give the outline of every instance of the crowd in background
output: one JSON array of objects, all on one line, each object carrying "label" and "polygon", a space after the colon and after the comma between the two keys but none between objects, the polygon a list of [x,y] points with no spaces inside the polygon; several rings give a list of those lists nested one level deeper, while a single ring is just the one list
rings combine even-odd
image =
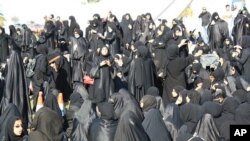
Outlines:
[{"label": "crowd in background", "polygon": [[[7,141],[68,141],[177,141],[197,140],[214,141],[229,141],[229,126],[235,124],[250,124],[250,14],[246,7],[237,10],[237,14],[233,15],[230,5],[226,5],[226,12],[221,15],[216,12],[211,14],[204,6],[199,17],[203,23],[192,23],[202,27],[202,31],[188,31],[180,18],[171,20],[161,19],[157,26],[150,13],[138,15],[136,19],[132,19],[129,13],[124,14],[120,22],[111,11],[104,19],[98,14],[94,14],[87,27],[81,27],[73,15],[67,20],[61,21],[60,16],[56,17],[52,14],[44,17],[44,26],[42,30],[34,31],[25,24],[18,27],[14,25],[9,25],[9,29],[0,28],[0,140]],[[9,30],[9,34],[5,34],[5,30]],[[168,22],[172,22],[170,28]]]}]

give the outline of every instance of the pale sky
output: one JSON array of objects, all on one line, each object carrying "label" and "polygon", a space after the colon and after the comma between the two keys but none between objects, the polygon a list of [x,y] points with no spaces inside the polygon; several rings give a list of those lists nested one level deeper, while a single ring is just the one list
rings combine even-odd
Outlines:
[{"label": "pale sky", "polygon": [[[53,14],[56,16],[60,16],[64,19],[68,19],[69,15],[74,15],[79,23],[86,26],[87,20],[92,19],[91,18],[94,13],[99,13],[102,17],[106,15],[110,10],[120,19],[124,13],[130,13],[135,20],[137,15],[148,12],[152,14],[153,18],[157,16],[169,4],[173,0],[103,0],[96,4],[89,4],[85,5],[81,4],[81,0],[0,0],[0,10],[4,15],[7,20],[8,24],[12,24],[10,19],[15,16],[19,18],[21,23],[27,23],[32,20],[38,23],[43,23],[43,16]],[[220,11],[224,10],[225,4],[230,4],[232,0],[195,0],[191,6],[194,12],[195,16],[201,12],[201,7],[207,5],[209,11],[213,12],[216,11]],[[176,1],[162,16],[170,21],[178,15],[189,2],[191,0],[174,0]]]}]

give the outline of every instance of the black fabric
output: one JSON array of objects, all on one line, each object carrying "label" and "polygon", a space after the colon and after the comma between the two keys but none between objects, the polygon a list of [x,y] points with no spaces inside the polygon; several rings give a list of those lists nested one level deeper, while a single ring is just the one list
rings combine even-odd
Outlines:
[{"label": "black fabric", "polygon": [[88,140],[87,137],[89,133],[89,128],[91,124],[96,117],[96,116],[92,108],[92,102],[86,99],[85,100],[81,107],[78,111],[75,112],[75,118],[74,116],[72,131],[70,135],[71,140],[77,140],[86,141]]},{"label": "black fabric", "polygon": [[62,141],[64,137],[63,134],[62,120],[61,119],[56,112],[53,111],[46,107],[42,107],[44,108],[39,109],[35,115],[32,125],[32,128],[34,128],[34,130],[30,132],[28,140],[31,141],[35,140],[38,141],[46,141],[44,140],[51,141]]},{"label": "black fabric", "polygon": [[128,112],[123,112],[123,113],[120,117],[116,132],[115,134],[114,141],[150,141],[150,140],[142,125],[142,123],[134,113],[130,111],[126,111]]},{"label": "black fabric", "polygon": [[137,54],[138,58],[136,58],[131,62],[130,67],[128,78],[128,88],[131,93],[135,96],[138,101],[145,95],[146,90],[150,87],[155,85],[154,79],[155,75],[155,67],[153,62],[151,58],[149,58],[148,54],[149,52],[147,47],[145,46],[139,46],[137,52]]},{"label": "black fabric", "polygon": [[198,123],[195,131],[199,137],[200,137],[204,140],[209,141],[219,141],[220,137],[219,131],[218,130],[216,126],[213,118],[212,115],[208,114],[205,114]]},{"label": "black fabric", "polygon": [[200,104],[201,96],[197,91],[192,90],[188,91],[188,94],[187,95],[190,99],[190,103],[196,104],[199,105]]},{"label": "black fabric", "polygon": [[70,47],[71,47],[71,57],[72,61],[71,63],[72,71],[72,82],[82,82],[83,77],[84,63],[85,57],[87,56],[88,52],[88,45],[86,40],[81,36],[79,38],[71,37],[70,36],[70,40],[72,43]]},{"label": "black fabric", "polygon": [[6,77],[5,92],[2,99],[0,107],[1,113],[4,111],[9,104],[9,103],[13,103],[14,104],[18,107],[19,111],[22,115],[22,116],[24,123],[24,127],[28,127],[28,124],[31,120],[31,110],[29,101],[28,90],[27,82],[24,70],[23,63],[23,62],[18,51],[13,50],[11,54],[10,59],[8,65],[8,72]]},{"label": "black fabric", "polygon": [[70,16],[69,18],[70,22],[69,29],[69,37],[74,35],[74,30],[79,29],[80,29],[80,27],[76,20],[74,16]]},{"label": "black fabric", "polygon": [[143,119],[143,114],[139,105],[135,98],[126,90],[125,89],[121,89],[118,93],[113,94],[110,98],[111,101],[109,102],[113,103],[114,108],[116,117],[119,118],[120,118],[122,114],[130,111],[135,114],[140,121],[144,120]]},{"label": "black fabric", "polygon": [[199,106],[189,103],[190,104],[186,104],[182,106],[181,105],[180,111],[181,119],[183,120],[184,124],[185,125],[187,126],[187,130],[185,131],[188,133],[192,133],[190,134],[194,133],[196,126],[199,121],[203,115],[203,110]]},{"label": "black fabric", "polygon": [[244,90],[241,89],[237,90],[234,92],[232,94],[235,99],[238,100],[238,101],[240,104],[246,102],[247,102],[247,92]]},{"label": "black fabric", "polygon": [[114,119],[114,110],[113,105],[107,102],[102,102],[104,103],[100,103],[97,105],[99,112],[102,114],[100,115],[102,119],[109,120]]},{"label": "black fabric", "polygon": [[88,140],[91,141],[113,141],[114,139],[115,134],[118,123],[118,121],[116,120],[106,120],[97,118],[97,119],[94,120],[90,127],[89,132],[89,136]]},{"label": "black fabric", "polygon": [[178,132],[180,128],[183,124],[183,122],[180,115],[180,110],[179,106],[174,103],[171,103],[167,105],[165,111],[163,115],[163,119],[165,124],[167,128],[170,133],[173,140],[177,140],[176,139],[179,133]]},{"label": "black fabric", "polygon": [[202,105],[202,106],[204,110],[204,112],[210,114],[215,118],[220,116],[222,112],[222,105],[221,105],[218,103],[212,101],[208,101],[206,102]]},{"label": "black fabric", "polygon": [[[213,49],[222,48],[223,46],[223,42],[225,39],[225,38],[229,36],[228,23],[221,19],[220,18],[217,12],[216,12],[214,13],[213,13],[211,21],[209,25],[208,26],[208,31],[209,43],[210,49],[215,50]],[[217,19],[214,17],[218,16],[218,18]],[[215,22],[213,25],[212,22]]]},{"label": "black fabric", "polygon": [[149,110],[144,112],[144,117],[145,117],[142,123],[142,125],[149,137],[151,141],[172,141],[171,136],[165,125],[163,119],[162,121],[162,116],[159,110],[154,108],[150,108]]},{"label": "black fabric", "polygon": [[177,45],[172,45],[167,48],[167,59],[165,63],[166,71],[167,76],[164,82],[163,99],[165,103],[170,103],[174,101],[174,99],[171,94],[172,91],[175,86],[179,85],[184,87],[185,88],[186,88],[185,69],[187,66],[193,62],[193,57],[191,56],[186,58],[182,58],[178,57],[178,49]]},{"label": "black fabric", "polygon": [[[102,102],[107,101],[109,97],[113,94],[114,90],[114,80],[113,82],[111,71],[112,73],[112,67],[106,64],[102,66],[100,66],[101,62],[104,61],[111,61],[109,53],[106,57],[106,55],[101,55],[101,53],[98,57],[97,55],[95,59],[93,62],[93,67],[99,66],[99,69],[100,77],[95,79],[94,85],[89,86],[89,99],[94,103],[98,103]],[[100,51],[100,53],[102,49],[109,49],[106,47],[102,47]]]},{"label": "black fabric", "polygon": [[203,141],[203,139],[201,139],[201,138],[197,136],[193,136],[192,134],[188,133],[183,133],[179,134],[176,140],[177,141]]},{"label": "black fabric", "polygon": [[[59,107],[57,99],[57,95],[56,95],[52,93],[48,93],[45,98],[44,102],[44,106],[49,108],[58,114],[59,117],[63,116],[62,115],[61,111]],[[53,92],[57,94],[59,93],[57,92]]]},{"label": "black fabric", "polygon": [[1,63],[6,62],[6,60],[9,55],[8,40],[8,36],[9,35],[5,34],[4,28],[0,27],[0,30],[2,30],[2,34],[0,34],[0,61]]},{"label": "black fabric", "polygon": [[7,137],[5,137],[6,135],[6,129],[8,129],[8,120],[12,117],[20,117],[21,115],[21,114],[18,109],[16,105],[13,104],[9,104],[6,108],[4,112],[1,114],[0,119],[0,140],[2,140]]},{"label": "black fabric", "polygon": [[118,124],[118,120],[116,120],[114,116],[114,112],[113,105],[107,102],[102,102],[104,103],[100,103],[97,105],[100,113],[100,118],[95,119],[91,125],[89,131],[89,141],[113,141],[114,139],[115,132]]},{"label": "black fabric", "polygon": [[144,95],[140,101],[141,102],[139,103],[144,105],[141,107],[143,111],[143,112],[147,112],[149,110],[153,108],[156,108],[157,104],[156,98],[153,96],[149,95],[145,95],[145,97]]},{"label": "black fabric", "polygon": [[151,95],[155,97],[157,102],[157,104],[156,108],[160,110],[161,114],[163,115],[165,111],[165,106],[163,101],[162,98],[159,93],[159,89],[156,87],[153,86],[151,87],[147,90],[146,95]]},{"label": "black fabric", "polygon": [[220,117],[216,118],[215,119],[216,127],[217,125],[218,129],[220,129],[222,124],[227,121],[230,120],[234,120],[235,116],[235,111],[238,106],[239,106],[239,102],[234,98],[233,97],[229,97],[225,99],[222,105],[222,112]]},{"label": "black fabric", "polygon": [[[128,43],[129,44],[131,43],[132,39],[132,31],[133,21],[129,13],[128,13],[124,15],[123,14],[122,20],[120,24],[123,32],[123,43],[124,45]],[[126,16],[130,17],[128,18],[130,19],[126,19]],[[128,27],[131,26],[131,28]]]},{"label": "black fabric", "polygon": [[[245,102],[245,103],[239,105],[235,112],[235,121],[239,124],[250,124],[250,105],[249,101]],[[248,101],[249,100],[250,96],[248,92],[246,97]]]}]

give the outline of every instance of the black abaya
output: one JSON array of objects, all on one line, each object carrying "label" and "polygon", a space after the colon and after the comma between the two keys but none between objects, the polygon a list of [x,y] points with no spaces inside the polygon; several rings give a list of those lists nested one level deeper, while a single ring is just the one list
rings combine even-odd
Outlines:
[{"label": "black abaya", "polygon": [[196,105],[189,103],[187,104],[186,104],[182,106],[181,105],[180,112],[181,118],[183,121],[185,126],[187,126],[187,128],[186,133],[190,133],[193,134],[197,125],[199,121],[202,117],[203,116],[203,112],[202,108]]},{"label": "black abaya", "polygon": [[18,109],[16,105],[12,104],[9,104],[6,108],[4,112],[1,114],[0,119],[0,140],[3,140],[5,137],[5,129],[9,128],[8,127],[8,121],[11,117],[16,116],[20,117],[21,115],[21,114]]},{"label": "black abaya", "polygon": [[2,34],[0,34],[0,63],[2,63],[6,62],[7,58],[9,55],[8,39],[8,35],[6,33],[5,35],[4,28],[0,27],[1,28],[0,30],[2,30]]},{"label": "black abaya", "polygon": [[34,129],[29,135],[28,141],[35,141],[33,140],[40,141],[63,141],[64,137],[62,122],[61,118],[57,115],[57,113],[53,111],[46,107],[42,107],[44,108],[39,109],[35,115],[32,125],[32,129],[33,127]]},{"label": "black abaya", "polygon": [[171,136],[164,123],[162,119],[162,116],[159,110],[157,109],[152,108],[147,111],[144,112],[144,117],[145,117],[142,123],[142,125],[149,137],[151,141],[172,141]]},{"label": "black abaya", "polygon": [[100,117],[94,120],[90,127],[89,132],[89,141],[113,141],[114,139],[114,137],[118,123],[118,119],[117,121],[114,116],[114,112],[113,105],[107,102],[103,102],[103,103],[98,104],[98,108],[100,113]]},{"label": "black abaya", "polygon": [[193,57],[191,56],[184,58],[180,58],[179,55],[179,49],[177,45],[172,45],[167,48],[167,59],[164,65],[165,70],[167,75],[165,80],[164,83],[163,99],[165,103],[171,102],[175,101],[174,100],[171,94],[171,93],[174,87],[178,85],[182,86],[185,88],[186,88],[185,69],[185,68],[193,62]]},{"label": "black abaya", "polygon": [[25,74],[22,60],[20,54],[15,50],[13,50],[11,54],[10,59],[8,65],[8,72],[6,78],[5,92],[2,99],[0,107],[1,111],[0,113],[2,113],[10,103],[12,103],[16,105],[18,107],[19,111],[20,112],[24,122],[25,127],[27,127],[29,122],[31,122],[31,110],[29,100],[28,92],[28,88]]}]

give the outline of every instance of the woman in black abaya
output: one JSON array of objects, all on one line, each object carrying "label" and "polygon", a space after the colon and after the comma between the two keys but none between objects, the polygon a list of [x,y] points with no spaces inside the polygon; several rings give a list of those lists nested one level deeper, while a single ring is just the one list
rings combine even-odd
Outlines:
[{"label": "woman in black abaya", "polygon": [[115,135],[114,140],[115,141],[150,141],[150,140],[142,125],[142,123],[133,112],[129,111],[125,112],[124,112],[120,115],[119,116],[119,121]]},{"label": "woman in black abaya", "polygon": [[21,117],[13,116],[8,120],[7,126],[5,130],[5,140],[3,141],[27,141],[27,135],[26,137],[27,131],[23,127]]},{"label": "woman in black abaya", "polygon": [[[12,104],[9,104],[6,108],[4,112],[1,114],[0,119],[0,139],[1,141],[5,139],[6,137],[7,139],[6,135],[6,131],[8,128],[8,120],[12,117],[20,117],[21,115],[16,105]],[[26,127],[23,128],[26,129]],[[24,131],[26,132],[25,129]]]},{"label": "woman in black abaya", "polygon": [[192,63],[194,59],[193,56],[189,56],[185,58],[180,58],[179,55],[179,47],[177,46],[181,46],[180,47],[185,44],[185,40],[182,40],[180,44],[181,45],[172,45],[167,48],[167,52],[166,61],[164,61],[164,65],[163,68],[165,72],[166,76],[167,75],[165,80],[164,83],[163,95],[163,99],[165,103],[169,103],[173,102],[174,99],[173,98],[171,95],[171,93],[174,87],[175,86],[179,85],[184,87],[185,88],[186,88],[185,69],[186,67]]},{"label": "woman in black abaya", "polygon": [[74,32],[76,29],[80,29],[80,27],[76,20],[74,16],[69,16],[70,23],[69,28],[69,36],[68,34],[69,37],[74,36]]},{"label": "woman in black abaya", "polygon": [[129,13],[128,13],[124,15],[123,14],[122,20],[120,24],[123,32],[123,45],[127,47],[131,44],[132,40],[132,35],[133,21]]},{"label": "woman in black abaya", "polygon": [[[186,133],[191,133],[192,135],[195,131],[195,129],[199,121],[202,117],[203,116],[203,112],[202,108],[194,104],[189,103],[187,104],[183,104],[185,105],[181,106],[180,111],[181,119],[183,120],[184,124],[181,128],[182,128],[182,130],[186,128]],[[184,127],[185,126],[187,127]]]},{"label": "woman in black abaya", "polygon": [[10,103],[11,103],[15,104],[18,108],[22,118],[24,122],[24,126],[27,127],[29,122],[31,121],[31,112],[28,93],[28,88],[22,60],[20,54],[20,49],[18,52],[18,48],[14,42],[13,44],[13,49],[10,56],[10,59],[8,63],[8,70],[6,78],[5,91],[0,106],[0,113],[2,113]]},{"label": "woman in black abaya", "polygon": [[128,86],[129,90],[135,97],[139,102],[142,96],[143,97],[144,96],[146,91],[149,87],[154,86],[154,82],[156,71],[155,73],[155,68],[154,64],[152,60],[148,55],[149,54],[149,50],[145,47],[147,46],[139,46],[138,49],[137,54],[137,58],[135,58],[133,63],[131,63],[130,70],[129,69]]},{"label": "woman in black abaya", "polygon": [[172,141],[171,136],[165,125],[163,119],[162,121],[162,116],[159,110],[157,108],[156,110],[157,103],[156,99],[154,96],[148,95],[144,95],[146,96],[143,96],[140,102],[140,105],[143,111],[145,117],[142,123],[142,125],[149,137],[151,141]]},{"label": "woman in black abaya", "polygon": [[84,37],[83,39],[83,34],[82,30],[78,29],[74,30],[74,37],[70,37],[71,45],[71,56],[72,64],[71,62],[72,68],[72,81],[73,83],[78,82],[82,82],[83,80],[84,62],[86,57],[88,53],[88,46],[87,42]]},{"label": "woman in black abaya", "polygon": [[220,129],[222,124],[227,121],[232,120],[234,120],[235,116],[235,111],[239,105],[239,103],[235,98],[231,97],[226,97],[228,98],[225,98],[223,103],[222,106],[222,112],[220,117],[216,118],[215,119],[215,123],[218,129]]},{"label": "woman in black abaya", "polygon": [[103,39],[105,43],[109,45],[110,54],[112,57],[121,52],[120,46],[120,42],[121,42],[116,31],[118,30],[115,24],[111,23],[107,23],[106,29],[106,33],[105,31],[104,36],[100,33],[98,33],[98,36]]},{"label": "woman in black abaya", "polygon": [[90,96],[89,94],[90,101],[91,99],[93,103],[97,103],[105,101],[107,101],[109,97],[113,94],[114,90],[114,83],[112,77],[112,72],[110,56],[108,47],[105,46],[100,49],[100,54],[93,63],[93,67],[98,67],[97,75],[98,73],[100,77],[96,77],[94,83],[94,85],[89,87]]},{"label": "woman in black abaya", "polygon": [[32,130],[29,135],[28,140],[29,141],[35,141],[33,140],[40,141],[65,141],[65,138],[63,130],[62,122],[61,118],[57,115],[57,113],[53,111],[46,107],[43,107],[36,112],[32,125]]},{"label": "woman in black abaya", "polygon": [[6,63],[7,58],[9,55],[8,38],[8,36],[9,35],[5,34],[5,32],[4,28],[0,27],[0,63]]},{"label": "woman in black abaya", "polygon": [[114,139],[114,137],[118,123],[117,119],[115,119],[115,116],[113,106],[112,104],[107,102],[102,102],[104,103],[99,103],[97,106],[97,114],[99,114],[99,117],[93,121],[93,122],[90,127],[89,132],[89,138],[88,136],[89,141],[113,141]]}]

